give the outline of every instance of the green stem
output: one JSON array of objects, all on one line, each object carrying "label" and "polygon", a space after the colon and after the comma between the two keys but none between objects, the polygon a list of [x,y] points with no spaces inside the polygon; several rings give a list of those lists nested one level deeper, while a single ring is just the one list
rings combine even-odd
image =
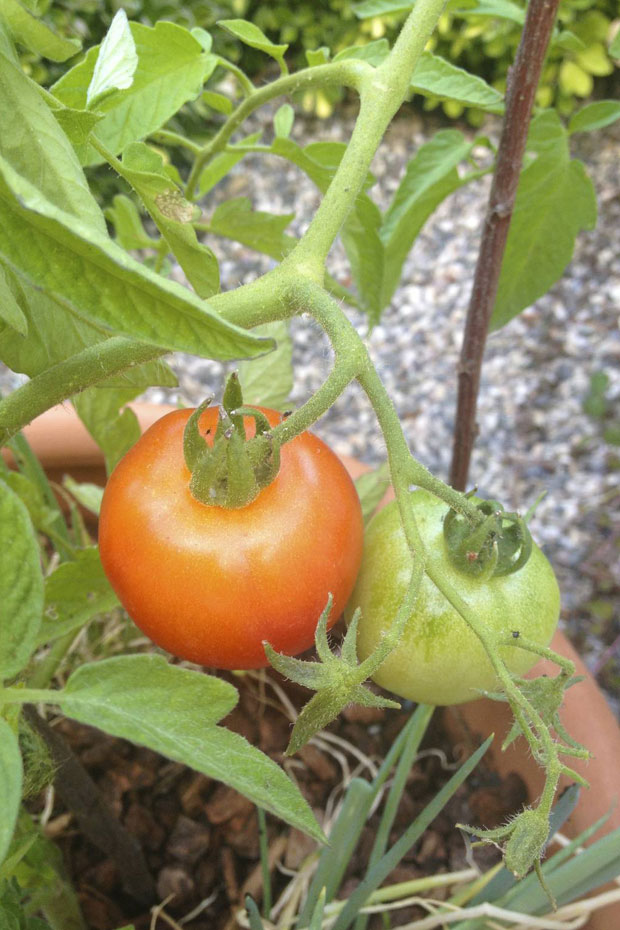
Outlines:
[{"label": "green stem", "polygon": [[293,75],[286,75],[259,90],[255,90],[238,106],[215,136],[202,148],[201,152],[196,158],[188,179],[185,191],[186,199],[193,200],[200,175],[205,166],[213,155],[225,148],[230,138],[252,112],[267,102],[280,96],[289,95],[316,85],[325,86],[346,86],[357,89],[363,78],[372,68],[366,62],[350,59],[301,70]]},{"label": "green stem", "polygon": [[407,94],[413,72],[445,4],[445,0],[417,0],[400,33],[391,52],[378,68],[367,71],[360,86],[360,111],[349,143],[334,177],[300,244],[290,257],[291,262],[299,262],[300,257],[313,263],[324,262],[337,235],[365,181],[369,167],[386,130]]},{"label": "green stem", "polygon": [[167,130],[162,129],[152,133],[149,138],[157,144],[168,146],[182,147],[187,149],[195,155],[199,154],[201,150],[201,146],[193,141],[177,133]]},{"label": "green stem", "polygon": [[8,440],[39,415],[55,405],[112,375],[122,372],[148,361],[158,358],[165,353],[161,348],[147,345],[119,336],[113,336],[103,342],[92,345],[41,373],[0,401],[0,446],[6,444]]},{"label": "green stem", "polygon": [[256,91],[255,86],[247,75],[235,64],[222,57],[218,57],[218,65],[232,73],[237,79],[240,85],[242,92],[245,97],[251,97]]},{"label": "green stem", "polygon": [[38,703],[53,704],[59,703],[59,696],[61,692],[53,690],[24,688],[20,687],[8,687],[0,690],[0,706],[12,704],[34,704]]}]

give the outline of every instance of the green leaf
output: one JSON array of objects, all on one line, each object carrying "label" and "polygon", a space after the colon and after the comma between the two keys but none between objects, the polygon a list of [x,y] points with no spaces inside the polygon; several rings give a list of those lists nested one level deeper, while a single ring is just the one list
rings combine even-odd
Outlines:
[{"label": "green leaf", "polygon": [[208,31],[201,27],[194,27],[190,30],[192,36],[200,43],[202,48],[207,52],[211,51],[213,44],[213,40],[211,35]]},{"label": "green leaf", "polygon": [[[129,143],[143,139],[160,128],[188,101],[194,99],[201,93],[203,85],[216,67],[217,57],[204,51],[200,43],[188,30],[171,22],[159,21],[154,28],[137,23],[129,23],[138,56],[138,64],[131,87],[116,92],[98,101],[97,109],[105,115],[95,128],[95,136],[115,154],[119,154]],[[75,109],[85,109],[87,104],[87,90],[92,79],[99,52],[98,46],[90,50],[83,61],[66,73],[50,90],[64,104]],[[86,165],[102,163],[103,159],[91,146],[84,146],[79,150],[80,160]]]},{"label": "green leaf", "polygon": [[178,187],[171,182],[160,155],[144,143],[132,143],[124,150],[121,164],[115,166],[116,170],[132,187],[138,195],[199,296],[205,299],[219,290],[219,267],[216,257],[210,249],[198,242],[195,230],[191,224],[196,208],[184,198]]},{"label": "green leaf", "polygon": [[383,16],[387,14],[398,13],[409,11],[413,6],[413,2],[408,3],[403,0],[363,0],[363,2],[353,4],[352,9],[355,15],[360,19],[365,19]]},{"label": "green leaf", "polygon": [[105,222],[100,209],[91,193],[72,146],[41,96],[40,88],[0,52],[0,111],[2,115],[2,130],[0,134],[0,155],[19,174],[34,185],[36,189],[53,204],[101,232],[105,232]]},{"label": "green leaf", "polygon": [[110,207],[105,210],[105,217],[114,227],[116,241],[127,251],[149,248],[156,248],[157,240],[148,235],[143,226],[138,209],[129,196],[122,194],[116,194]]},{"label": "green leaf", "polygon": [[369,521],[379,503],[383,498],[390,484],[390,476],[388,463],[386,462],[377,468],[362,475],[356,479],[355,484],[362,508],[362,512],[365,524]]},{"label": "green leaf", "polygon": [[44,617],[37,639],[37,644],[42,645],[81,627],[94,616],[108,612],[118,605],[118,600],[105,575],[100,561],[98,547],[91,547],[77,551],[75,561],[63,563],[45,579],[45,602]]},{"label": "green leaf", "polygon": [[327,46],[323,46],[315,50],[306,50],[305,53],[306,59],[309,67],[313,67],[327,63],[329,61],[330,51]]},{"label": "green leaf", "polygon": [[341,239],[345,248],[351,267],[352,276],[359,293],[362,305],[368,314],[371,324],[378,321],[382,307],[382,291],[385,269],[385,249],[380,237],[382,218],[381,212],[372,200],[365,194],[360,194],[341,231]]},{"label": "green leaf", "polygon": [[346,48],[342,50],[334,57],[334,61],[349,59],[360,59],[368,62],[372,65],[376,67],[382,63],[389,53],[390,49],[388,39],[382,38],[367,43],[363,45]]},{"label": "green leaf", "polygon": [[68,475],[63,478],[63,485],[66,489],[78,502],[83,507],[95,515],[99,516],[103,495],[103,488],[96,484],[85,482],[78,482]]},{"label": "green leaf", "polygon": [[7,281],[6,275],[2,266],[0,264],[0,319],[17,332],[21,336],[27,336],[28,330],[28,322],[24,313],[17,301]]},{"label": "green leaf", "polygon": [[609,53],[612,58],[616,59],[620,59],[620,30],[616,30],[616,33],[609,46]]},{"label": "green leaf", "polygon": [[256,327],[253,332],[270,337],[276,341],[276,349],[259,359],[239,363],[238,370],[245,404],[263,406],[282,411],[293,388],[292,345],[287,321],[278,321]]},{"label": "green leaf", "polygon": [[56,62],[63,62],[81,50],[81,42],[77,39],[67,38],[56,33],[43,22],[35,17],[29,9],[17,0],[0,0],[0,13],[4,18],[16,42],[26,47],[35,54]]},{"label": "green leaf", "polygon": [[216,24],[245,44],[251,47],[267,54],[279,62],[281,62],[289,46],[287,44],[279,45],[272,43],[260,28],[253,23],[240,19],[232,19],[228,20],[221,20]]},{"label": "green leaf", "polygon": [[52,109],[53,114],[64,132],[75,147],[79,147],[87,142],[94,127],[102,118],[102,114],[93,112],[88,110],[77,110],[69,107],[59,106]]},{"label": "green leaf", "polygon": [[503,95],[479,77],[471,74],[440,57],[425,51],[421,56],[415,68],[410,85],[414,92],[427,96],[432,96],[444,101],[455,101],[466,106],[476,107],[499,115],[504,109]]},{"label": "green leaf", "polygon": [[43,579],[39,559],[38,543],[26,507],[19,498],[4,482],[0,480],[0,551],[2,555],[0,562],[0,681],[11,678],[18,674],[27,663],[34,648],[43,610]]},{"label": "green leaf", "polygon": [[91,106],[94,100],[114,90],[125,90],[131,87],[138,64],[138,59],[135,43],[129,27],[126,12],[120,8],[113,18],[107,33],[100,45],[91,80],[87,89],[86,100],[87,106]]},{"label": "green leaf", "polygon": [[[203,197],[208,192],[227,175],[234,166],[243,159],[246,153],[243,151],[231,151],[219,152],[207,165],[200,176],[199,185],[199,197]],[[239,145],[254,145],[260,138],[262,133],[258,132],[246,137],[240,141]]]},{"label": "green leaf", "polygon": [[42,488],[27,476],[19,472],[9,471],[4,478],[5,482],[21,500],[27,510],[31,521],[35,529],[40,532],[47,532],[53,525],[57,518],[57,511],[47,505]]},{"label": "green leaf", "polygon": [[508,20],[522,26],[525,20],[525,12],[523,8],[509,0],[481,0],[473,6],[463,8],[452,10],[454,15],[467,16],[473,15],[478,16],[486,16],[498,19]]},{"label": "green leaf", "polygon": [[258,805],[321,842],[324,837],[308,805],[295,785],[275,763],[237,734],[216,724],[231,711],[237,701],[237,694],[232,684],[202,673],[170,665],[159,655],[135,655],[117,657],[81,667],[71,675],[64,690],[55,693],[55,698],[69,717],[154,750],[231,786]]},{"label": "green leaf", "polygon": [[466,182],[459,175],[457,167],[469,154],[473,146],[458,130],[441,130],[432,139],[420,147],[408,165],[404,176],[385,215],[380,232],[380,236],[385,248],[385,279],[382,286],[381,301],[382,308],[388,304],[400,280],[402,266],[418,233],[428,218],[442,201]]},{"label": "green leaf", "polygon": [[[54,365],[78,353],[88,346],[99,343],[103,344],[108,338],[101,328],[76,318],[72,312],[49,297],[41,290],[21,281],[12,271],[7,271],[5,279],[9,290],[27,320],[29,336],[27,340],[0,324],[2,339],[1,357],[14,371],[21,372],[33,377]],[[149,385],[176,386],[176,377],[163,361],[157,360],[133,368],[100,382],[102,386],[127,388],[136,387],[138,393]]]},{"label": "green leaf", "polygon": [[573,52],[582,50],[586,47],[584,42],[574,33],[569,30],[562,30],[552,39],[552,47],[556,47]]},{"label": "green leaf", "polygon": [[250,198],[242,197],[225,201],[218,206],[212,215],[209,225],[210,231],[249,246],[280,261],[290,250],[296,241],[293,237],[285,235],[284,231],[294,217],[294,214],[277,215],[261,211],[252,211]]},{"label": "green leaf", "polygon": [[7,722],[0,717],[0,863],[4,860],[9,848],[17,820],[21,801],[22,775],[22,760],[17,737]]},{"label": "green leaf", "polygon": [[140,393],[140,388],[104,388],[96,387],[87,389],[74,397],[72,402],[80,418],[104,454],[108,475],[124,455],[140,439],[141,431],[137,418],[133,411],[126,405]]},{"label": "green leaf", "polygon": [[224,95],[215,91],[207,90],[202,93],[202,100],[205,104],[218,112],[228,115],[233,112],[234,104],[232,100]]},{"label": "green leaf", "polygon": [[586,132],[597,130],[614,123],[620,118],[620,101],[610,100],[605,100],[592,103],[582,108],[572,116],[569,122],[568,129],[569,133]]},{"label": "green leaf", "polygon": [[3,222],[0,226],[0,257],[34,286],[43,288],[54,298],[82,319],[155,345],[224,360],[257,355],[270,347],[249,333],[226,322],[186,289],[149,271],[106,237],[97,233],[42,199],[29,183],[15,174],[8,165],[0,160],[0,200],[3,212]]},{"label": "green leaf", "polygon": [[288,102],[279,107],[274,116],[274,128],[276,136],[283,137],[288,137],[292,129],[295,115],[292,106]]},{"label": "green leaf", "polygon": [[[546,150],[523,170],[520,179],[506,246],[490,328],[496,329],[504,325],[546,292],[561,276],[572,257],[576,237],[580,230],[593,228],[596,221],[596,200],[594,188],[582,162],[570,159],[566,134],[563,129],[563,138],[555,145]],[[560,119],[554,113],[553,122]]]}]

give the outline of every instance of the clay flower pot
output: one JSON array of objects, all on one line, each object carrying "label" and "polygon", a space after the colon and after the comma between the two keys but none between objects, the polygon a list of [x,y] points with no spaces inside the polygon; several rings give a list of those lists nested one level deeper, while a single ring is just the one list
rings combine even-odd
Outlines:
[{"label": "clay flower pot", "polygon": [[[574,768],[587,778],[592,787],[583,791],[578,805],[565,827],[565,832],[574,837],[597,819],[612,810],[603,831],[608,832],[620,825],[618,762],[620,758],[620,729],[610,708],[592,676],[566,637],[558,630],[552,643],[553,649],[574,661],[577,674],[586,676],[583,682],[567,691],[562,715],[565,725],[574,738],[588,746],[594,757],[588,762],[573,759]],[[67,405],[51,409],[31,423],[23,432],[52,480],[60,481],[64,474],[69,474],[77,480],[105,484],[105,471],[101,452],[71,407]],[[525,780],[531,798],[538,797],[542,784],[541,771],[519,740],[504,753],[499,749],[512,721],[507,705],[483,699],[445,710],[445,724],[456,742],[465,742],[494,733],[496,737],[490,750],[492,762],[500,775],[515,771]],[[174,407],[167,405],[140,403],[131,405],[143,430]],[[591,916],[587,930],[609,930],[620,925],[620,903]],[[342,458],[353,478],[362,474],[368,467],[349,457]],[[558,669],[543,660],[535,668],[532,674],[556,673]],[[388,491],[384,503],[391,497]]]}]

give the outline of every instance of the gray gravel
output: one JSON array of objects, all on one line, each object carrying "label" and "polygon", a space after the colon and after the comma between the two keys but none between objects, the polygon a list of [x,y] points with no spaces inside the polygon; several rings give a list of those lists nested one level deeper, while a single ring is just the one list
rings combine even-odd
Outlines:
[{"label": "gray gravel", "polygon": [[[597,230],[580,235],[573,260],[562,280],[545,297],[489,339],[479,405],[480,432],[470,475],[483,495],[501,499],[508,509],[526,509],[542,491],[547,491],[533,523],[533,533],[552,561],[559,577],[569,634],[578,638],[594,670],[616,633],[608,627],[604,637],[587,635],[585,605],[596,593],[596,578],[582,568],[599,548],[620,535],[620,491],[617,471],[607,468],[612,451],[601,439],[599,426],[582,412],[582,402],[592,374],[603,370],[610,377],[612,398],[620,397],[620,334],[617,321],[620,302],[620,256],[613,238],[620,225],[620,186],[617,167],[620,132],[615,127],[592,138],[574,138],[596,185],[600,214]],[[488,178],[457,192],[439,208],[421,233],[405,265],[402,284],[391,305],[366,342],[396,406],[413,453],[434,472],[445,479],[449,468],[455,399],[455,371],[489,184]],[[314,187],[296,168],[273,158],[250,156],[215,191],[204,209],[232,196],[249,196],[255,209],[297,214],[289,230],[298,236],[305,228],[320,199]],[[360,390],[352,386],[315,429],[336,450],[375,465],[384,458],[384,449],[370,406]],[[409,116],[394,123],[372,167],[379,181],[372,194],[383,207],[397,185],[406,161],[435,128],[431,121]],[[332,361],[329,346],[311,320],[293,320],[295,380],[292,405],[299,405],[323,382]],[[211,391],[221,392],[223,370],[220,364],[179,354],[172,362],[181,382],[178,390],[150,389],[148,398],[196,403]],[[234,243],[209,242],[219,256],[224,290],[251,280],[273,263]],[[300,142],[321,139],[347,139],[352,121],[297,121],[292,135]],[[337,245],[330,256],[330,271],[346,283],[348,272],[343,250]],[[614,543],[606,570],[620,589],[619,548]],[[363,315],[347,311],[360,333],[367,331]],[[496,138],[498,126],[492,122],[483,131]]]}]

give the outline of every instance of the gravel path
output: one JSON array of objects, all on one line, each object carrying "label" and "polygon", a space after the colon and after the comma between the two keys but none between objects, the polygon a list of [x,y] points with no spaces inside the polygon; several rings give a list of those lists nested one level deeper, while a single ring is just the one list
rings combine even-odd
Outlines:
[{"label": "gravel path", "polygon": [[[485,359],[479,409],[480,433],[469,477],[483,495],[501,499],[508,509],[525,509],[545,490],[532,530],[554,564],[563,590],[563,620],[616,705],[620,707],[619,617],[617,609],[620,586],[620,499],[618,454],[603,441],[601,426],[581,410],[592,374],[605,371],[610,380],[609,397],[617,402],[620,392],[620,334],[617,321],[620,302],[620,255],[613,237],[620,224],[620,181],[616,170],[620,131],[616,127],[590,138],[579,136],[574,139],[596,185],[600,214],[597,230],[581,235],[571,264],[564,277],[544,298],[490,338]],[[425,465],[445,479],[449,468],[455,399],[455,371],[489,184],[488,178],[460,190],[439,208],[419,236],[404,268],[402,286],[367,341],[372,357],[395,403],[412,450]],[[255,208],[278,213],[297,212],[289,231],[301,234],[319,202],[315,188],[297,169],[278,159],[251,155],[214,191],[212,203],[234,196],[249,196]],[[317,431],[337,452],[351,454],[373,465],[385,457],[371,408],[359,389],[353,386],[318,424]],[[406,162],[437,125],[409,116],[395,122],[372,167],[379,181],[371,193],[384,207],[398,183]],[[309,319],[293,320],[295,380],[292,405],[299,405],[323,382],[332,361],[328,343]],[[181,382],[179,390],[150,389],[148,398],[196,403],[211,391],[221,392],[223,367],[215,362],[179,355],[172,362]],[[216,242],[224,289],[249,281],[273,263],[234,243]],[[293,134],[297,141],[348,138],[352,123],[345,121],[297,121]],[[337,245],[330,258],[330,271],[345,283],[349,274],[343,250]],[[350,311],[350,317],[361,332],[366,332],[363,315]],[[498,127],[493,124],[484,131],[496,138]],[[598,612],[590,604],[603,598],[603,606]]]}]

